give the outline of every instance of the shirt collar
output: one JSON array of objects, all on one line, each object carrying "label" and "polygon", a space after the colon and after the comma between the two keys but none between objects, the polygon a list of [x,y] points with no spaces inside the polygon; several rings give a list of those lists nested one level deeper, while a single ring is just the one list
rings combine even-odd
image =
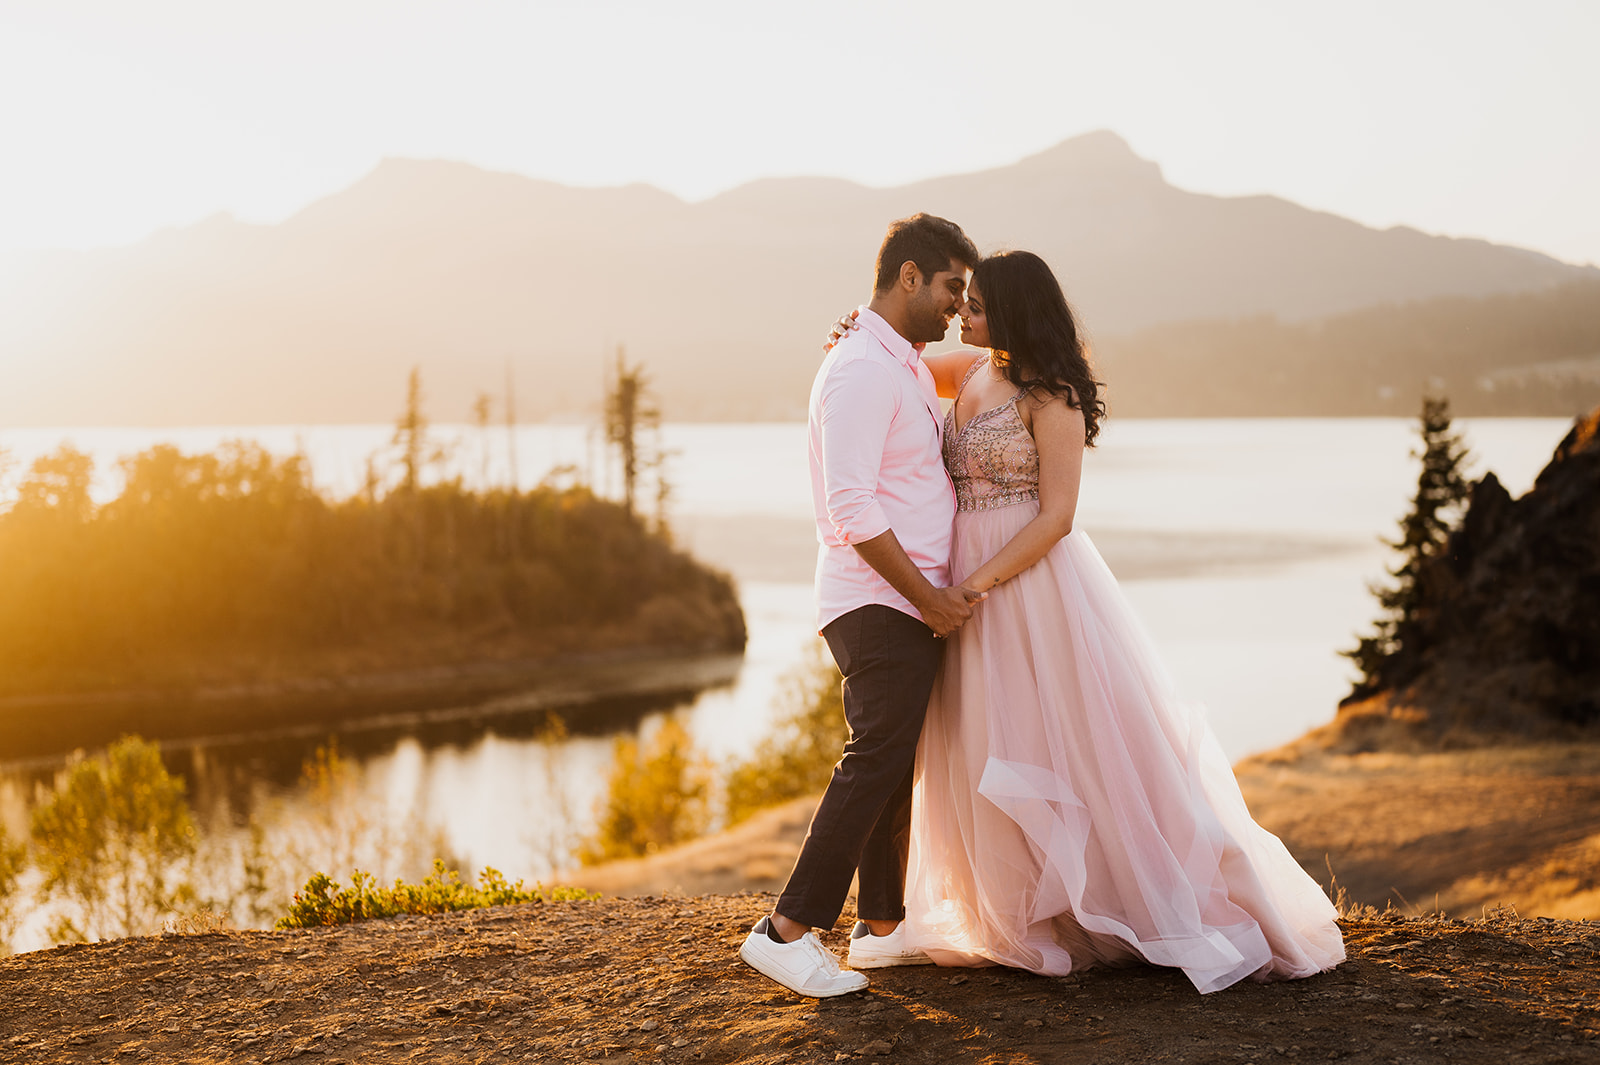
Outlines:
[{"label": "shirt collar", "polygon": [[888,352],[904,365],[914,370],[926,344],[910,342],[893,329],[885,319],[865,306],[860,306],[856,319],[857,324],[872,335]]}]

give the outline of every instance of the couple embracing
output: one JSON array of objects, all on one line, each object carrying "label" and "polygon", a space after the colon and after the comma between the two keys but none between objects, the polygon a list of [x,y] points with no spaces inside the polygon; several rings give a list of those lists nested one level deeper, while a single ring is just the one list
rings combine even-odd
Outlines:
[{"label": "couple embracing", "polygon": [[[865,989],[864,969],[909,964],[1006,965],[1055,976],[1098,964],[1143,963],[1180,968],[1202,993],[1242,980],[1302,977],[1331,968],[1345,957],[1333,906],[1277,839],[1253,823],[1227,761],[1198,708],[1181,703],[1109,570],[1074,519],[1084,450],[1093,445],[1105,410],[1072,312],[1047,264],[1026,251],[983,257],[955,223],[922,214],[892,223],[878,254],[872,302],[841,323],[809,397],[810,470],[820,545],[816,582],[820,629],[844,677],[843,700],[851,737],[825,791],[784,892],[746,938],[739,956],[764,975],[805,996],[825,997]],[[856,877],[858,921],[851,934],[847,970],[811,931],[836,922]],[[958,315],[966,351],[923,357]]]}]

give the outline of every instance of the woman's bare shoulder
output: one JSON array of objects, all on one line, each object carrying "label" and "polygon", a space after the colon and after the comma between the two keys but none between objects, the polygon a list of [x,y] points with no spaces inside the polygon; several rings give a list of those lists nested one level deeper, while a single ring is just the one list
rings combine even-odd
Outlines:
[{"label": "woman's bare shoulder", "polygon": [[1024,389],[1019,402],[1029,410],[1036,411],[1052,405],[1058,405],[1064,408],[1076,409],[1080,407],[1075,390],[1070,386],[1065,386],[1059,390],[1053,390],[1036,384]]},{"label": "woman's bare shoulder", "polygon": [[923,361],[934,377],[938,393],[942,398],[953,398],[973,366],[989,354],[984,350],[962,349],[957,351],[923,356]]}]

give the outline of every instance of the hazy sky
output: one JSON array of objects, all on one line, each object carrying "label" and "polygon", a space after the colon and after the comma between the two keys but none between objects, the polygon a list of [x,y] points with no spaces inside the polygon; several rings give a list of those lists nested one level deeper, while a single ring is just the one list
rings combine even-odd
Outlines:
[{"label": "hazy sky", "polygon": [[357,179],[384,156],[444,157],[574,184],[650,183],[695,200],[760,176],[825,173],[879,185],[1004,164],[1090,129],[1112,128],[1183,188],[1222,194],[1268,192],[1378,226],[1397,224],[1537,248],[1570,261],[1600,263],[1600,0],[1290,0],[810,2],[374,0],[0,0],[0,254],[24,247],[83,247],[132,241],[161,226],[190,223],[222,209],[252,221],[275,221]]}]

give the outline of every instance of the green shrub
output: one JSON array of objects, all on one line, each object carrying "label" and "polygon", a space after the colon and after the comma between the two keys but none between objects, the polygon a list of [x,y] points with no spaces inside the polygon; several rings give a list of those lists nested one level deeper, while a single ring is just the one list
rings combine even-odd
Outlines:
[{"label": "green shrub", "polygon": [[807,657],[784,678],[780,691],[780,714],[773,733],[760,743],[749,759],[731,766],[725,780],[725,811],[728,825],[740,822],[759,810],[797,798],[820,793],[825,787],[849,737],[842,704],[842,677],[823,643],[814,642]]},{"label": "green shrub", "polygon": [[476,887],[462,882],[457,870],[447,870],[443,862],[435,860],[433,872],[417,884],[409,884],[398,878],[390,888],[380,887],[374,877],[358,870],[352,874],[350,887],[340,887],[334,879],[318,871],[294,897],[287,913],[275,923],[281,929],[329,926],[407,914],[435,914],[510,904],[594,899],[599,895],[574,888],[558,887],[546,891],[541,885],[526,889],[521,880],[509,884],[500,872],[489,866],[480,873]]},{"label": "green shrub", "polygon": [[700,836],[710,825],[710,769],[695,751],[691,738],[678,722],[669,718],[656,733],[648,749],[643,752],[633,740],[619,737],[615,745],[615,761],[595,834],[579,846],[578,857],[585,864],[641,856]]},{"label": "green shrub", "polygon": [[79,904],[85,924],[73,937],[108,932],[125,936],[151,930],[191,894],[188,884],[171,884],[172,868],[195,851],[196,833],[182,778],[169,775],[155,746],[134,735],[117,740],[104,755],[75,762],[59,775],[54,791],[33,810],[31,830],[36,864],[43,874],[43,893],[64,895]]},{"label": "green shrub", "polygon": [[16,894],[20,875],[26,863],[26,848],[22,845],[11,841],[3,824],[0,824],[0,956],[10,952],[10,936],[17,922]]}]

